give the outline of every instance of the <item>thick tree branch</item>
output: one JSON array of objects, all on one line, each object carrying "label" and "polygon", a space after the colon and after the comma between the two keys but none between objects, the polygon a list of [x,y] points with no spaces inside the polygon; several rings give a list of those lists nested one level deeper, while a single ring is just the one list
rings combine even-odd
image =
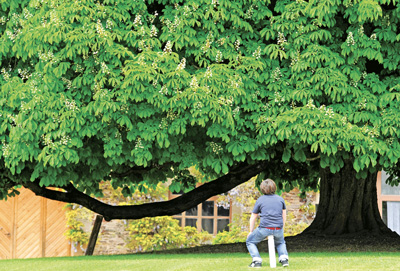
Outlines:
[{"label": "thick tree branch", "polygon": [[66,202],[79,204],[91,210],[104,216],[107,221],[114,219],[138,219],[146,217],[152,217],[178,214],[192,208],[211,197],[228,191],[240,184],[247,181],[252,177],[263,171],[267,165],[266,160],[253,165],[249,165],[244,163],[240,164],[234,171],[234,173],[230,173],[197,188],[172,200],[138,205],[122,206],[114,206],[103,203],[79,191],[71,184],[65,187],[66,192],[51,190],[40,186],[38,182],[28,182],[23,185],[32,191],[37,195],[51,199]]}]

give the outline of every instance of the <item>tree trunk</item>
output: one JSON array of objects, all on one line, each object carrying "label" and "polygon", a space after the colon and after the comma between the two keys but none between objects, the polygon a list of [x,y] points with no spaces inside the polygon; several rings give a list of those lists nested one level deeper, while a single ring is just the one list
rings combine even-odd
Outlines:
[{"label": "tree trunk", "polygon": [[315,219],[311,225],[303,232],[304,234],[327,235],[335,235],[350,234],[364,232],[371,232],[378,235],[394,233],[383,223],[378,209],[376,183],[377,181],[377,173],[369,173],[365,179],[357,179],[355,169],[354,171],[352,160],[347,160],[345,165],[340,172],[334,174],[330,172],[329,168],[325,169],[321,169],[320,178],[320,201]]}]

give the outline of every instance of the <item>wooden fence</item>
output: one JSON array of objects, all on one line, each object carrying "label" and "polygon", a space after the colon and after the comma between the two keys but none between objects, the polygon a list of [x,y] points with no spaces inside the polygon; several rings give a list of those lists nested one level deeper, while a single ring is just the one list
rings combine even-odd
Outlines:
[{"label": "wooden fence", "polygon": [[71,247],[64,235],[66,228],[66,223],[65,212],[63,209],[64,203],[46,199],[35,195],[30,190],[24,189],[20,189],[20,195],[5,201],[0,201],[0,259],[23,258],[51,257],[64,256],[71,256]]}]

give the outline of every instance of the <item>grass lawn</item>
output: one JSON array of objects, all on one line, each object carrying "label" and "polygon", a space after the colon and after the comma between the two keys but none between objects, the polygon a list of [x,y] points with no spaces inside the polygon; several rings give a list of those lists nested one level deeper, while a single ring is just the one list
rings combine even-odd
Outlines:
[{"label": "grass lawn", "polygon": [[[173,270],[191,271],[226,270],[232,271],[237,270],[252,270],[253,268],[246,267],[250,264],[251,260],[250,255],[243,253],[234,253],[230,254],[191,254],[131,255],[99,256],[83,257],[44,258],[34,259],[0,260],[0,270],[9,271],[34,271],[38,270],[43,271],[87,271],[91,270],[102,271],[100,270],[108,271],[112,270],[124,271],[133,270],[137,271],[142,270],[156,271]],[[286,270],[393,270],[400,270],[400,253],[385,253],[379,252],[363,253],[359,252],[355,253],[327,253],[292,253],[289,255],[290,259],[290,265]],[[264,266],[255,270],[263,270],[270,269],[268,259],[268,253],[261,254],[264,260]],[[283,270],[279,263],[276,270]]]}]

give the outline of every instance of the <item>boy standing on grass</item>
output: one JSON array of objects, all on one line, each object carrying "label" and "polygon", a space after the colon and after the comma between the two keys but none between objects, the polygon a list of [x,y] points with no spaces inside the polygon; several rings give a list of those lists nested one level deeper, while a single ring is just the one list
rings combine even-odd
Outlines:
[{"label": "boy standing on grass", "polygon": [[[288,259],[288,254],[285,243],[283,230],[286,220],[286,206],[283,198],[275,194],[276,189],[276,185],[274,181],[270,179],[266,179],[260,184],[260,189],[263,194],[256,202],[251,215],[250,222],[250,231],[246,241],[247,248],[253,260],[249,267],[262,267],[262,260],[258,251],[257,244],[265,239],[267,236],[272,235],[274,236],[275,245],[279,256],[279,261],[283,267],[289,266]],[[260,218],[260,226],[254,229],[256,220],[259,214]]]}]

